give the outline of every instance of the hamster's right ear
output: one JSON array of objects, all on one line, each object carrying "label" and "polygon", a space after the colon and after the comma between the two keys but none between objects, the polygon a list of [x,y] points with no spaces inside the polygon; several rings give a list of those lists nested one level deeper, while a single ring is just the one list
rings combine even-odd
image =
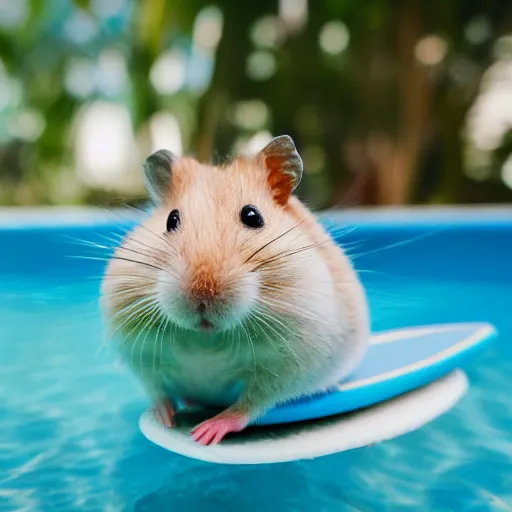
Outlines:
[{"label": "hamster's right ear", "polygon": [[178,158],[173,153],[167,150],[159,150],[148,157],[143,165],[144,171],[144,180],[146,188],[153,202],[157,205],[161,205],[164,201],[171,187],[172,167]]},{"label": "hamster's right ear", "polygon": [[301,180],[303,169],[303,162],[297,151],[294,143],[291,137],[287,135],[282,135],[275,138],[271,141],[260,151],[259,156],[265,167],[268,173],[267,178],[268,183],[271,189],[275,200],[278,204],[283,205],[287,202],[292,192],[298,185]]}]

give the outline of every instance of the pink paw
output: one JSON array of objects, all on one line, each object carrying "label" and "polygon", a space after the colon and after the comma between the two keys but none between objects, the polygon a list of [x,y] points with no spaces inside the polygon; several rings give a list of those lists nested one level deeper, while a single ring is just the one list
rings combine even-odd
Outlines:
[{"label": "pink paw", "polygon": [[162,399],[156,403],[153,409],[156,417],[161,424],[166,427],[171,428],[175,426],[175,420],[176,410],[172,402],[168,399]]},{"label": "pink paw", "polygon": [[192,436],[195,441],[203,445],[218,444],[228,433],[241,431],[248,425],[249,421],[248,417],[241,413],[225,411],[201,423],[192,430]]}]

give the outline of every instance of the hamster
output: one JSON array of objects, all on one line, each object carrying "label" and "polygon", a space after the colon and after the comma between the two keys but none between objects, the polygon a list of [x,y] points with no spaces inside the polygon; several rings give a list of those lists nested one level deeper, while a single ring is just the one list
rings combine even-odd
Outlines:
[{"label": "hamster", "polygon": [[153,403],[160,422],[171,429],[179,403],[186,402],[217,407],[223,411],[195,427],[191,433],[194,440],[204,445],[219,443],[226,434],[242,430],[272,407],[296,398],[327,390],[348,375],[363,357],[369,340],[369,318],[365,292],[349,260],[306,207],[292,193],[302,178],[303,164],[292,139],[285,135],[275,138],[254,157],[238,157],[228,164],[217,166],[205,165],[189,157],[178,158],[165,149],[148,156],[144,166],[144,180],[154,207],[150,216],[125,237],[108,264],[102,284],[102,305],[112,338],[124,361],[137,377]]}]

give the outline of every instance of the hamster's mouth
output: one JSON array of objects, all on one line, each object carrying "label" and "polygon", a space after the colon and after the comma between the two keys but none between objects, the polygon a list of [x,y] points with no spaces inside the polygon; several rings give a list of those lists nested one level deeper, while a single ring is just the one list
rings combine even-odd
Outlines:
[{"label": "hamster's mouth", "polygon": [[198,325],[199,329],[204,332],[209,332],[213,331],[215,327],[213,323],[206,319],[201,319],[201,320]]}]

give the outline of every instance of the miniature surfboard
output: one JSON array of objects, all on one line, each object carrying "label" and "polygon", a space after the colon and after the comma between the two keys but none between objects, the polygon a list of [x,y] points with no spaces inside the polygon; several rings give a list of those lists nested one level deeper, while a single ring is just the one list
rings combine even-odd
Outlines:
[{"label": "miniature surfboard", "polygon": [[454,324],[407,328],[380,333],[372,336],[369,350],[360,365],[347,380],[339,385],[335,390],[281,406],[270,411],[256,423],[264,425],[299,421],[352,411],[378,403],[426,384],[461,366],[490,340],[495,333],[494,326],[484,323]]},{"label": "miniature surfboard", "polygon": [[319,456],[359,447],[394,437],[418,428],[451,408],[466,391],[467,381],[464,373],[456,370],[477,354],[496,333],[495,327],[486,323],[434,325],[401,329],[379,333],[372,336],[370,346],[364,359],[350,377],[331,391],[291,402],[274,408],[256,422],[257,428],[250,428],[243,432],[227,438],[219,445],[203,447],[192,440],[189,430],[203,418],[192,415],[184,415],[177,428],[171,429],[163,428],[148,410],[140,419],[141,432],[151,441],[171,451],[206,461],[241,464],[279,462]]}]

